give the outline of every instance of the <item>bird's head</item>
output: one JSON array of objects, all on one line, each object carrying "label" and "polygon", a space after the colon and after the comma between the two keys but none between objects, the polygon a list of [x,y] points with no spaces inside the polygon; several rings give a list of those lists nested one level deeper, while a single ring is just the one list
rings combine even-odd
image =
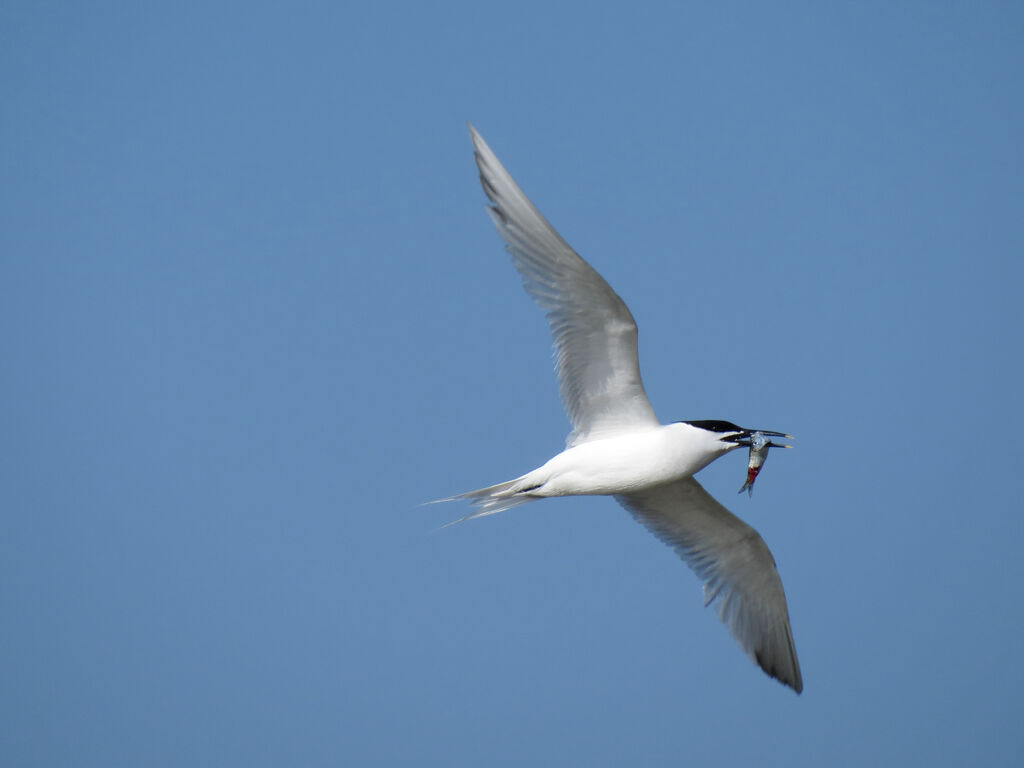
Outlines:
[{"label": "bird's head", "polygon": [[[750,447],[751,443],[750,438],[755,434],[759,433],[765,436],[793,439],[791,435],[774,431],[742,428],[728,421],[712,420],[698,420],[683,422],[705,431],[722,445],[722,451],[728,451],[740,447]],[[782,444],[768,442],[769,447],[789,447]]]}]

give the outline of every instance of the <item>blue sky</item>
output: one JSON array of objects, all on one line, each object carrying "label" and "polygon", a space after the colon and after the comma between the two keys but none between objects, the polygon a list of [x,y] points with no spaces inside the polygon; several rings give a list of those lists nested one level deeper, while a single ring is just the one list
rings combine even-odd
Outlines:
[{"label": "blue sky", "polygon": [[[866,765],[1014,765],[1023,753],[1020,638],[1024,623],[1020,466],[1024,217],[1024,13],[1017,3],[735,3],[149,4],[9,2],[0,11],[0,178],[0,716],[3,765]],[[806,690],[799,697],[762,675],[730,641],[683,564],[609,499],[558,499],[438,532],[464,509],[420,502],[508,479],[559,451],[566,434],[543,317],[522,290],[485,213],[464,122],[471,119],[540,209],[628,302],[638,322],[646,390],[662,420],[714,418],[796,434],[796,450],[771,455],[751,500],[738,495],[746,458],[733,453],[700,475],[708,490],[760,530],[774,552],[786,589]]]}]

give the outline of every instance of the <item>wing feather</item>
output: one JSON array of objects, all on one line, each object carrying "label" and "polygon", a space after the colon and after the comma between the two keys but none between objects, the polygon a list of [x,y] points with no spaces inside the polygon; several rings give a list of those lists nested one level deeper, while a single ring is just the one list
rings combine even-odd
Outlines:
[{"label": "wing feather", "polygon": [[628,308],[605,280],[568,245],[532,204],[474,128],[469,126],[483,189],[492,205],[487,209],[529,294],[546,313],[555,346],[555,362],[561,399],[574,429],[567,442],[574,444],[658,422],[644,390],[639,369],[637,346],[637,326]]},{"label": "wing feather", "polygon": [[675,550],[704,583],[705,605],[714,604],[720,617],[740,646],[765,672],[800,693],[803,685],[790,625],[785,594],[770,550],[757,532],[718,503],[693,477],[615,498],[655,535]]}]

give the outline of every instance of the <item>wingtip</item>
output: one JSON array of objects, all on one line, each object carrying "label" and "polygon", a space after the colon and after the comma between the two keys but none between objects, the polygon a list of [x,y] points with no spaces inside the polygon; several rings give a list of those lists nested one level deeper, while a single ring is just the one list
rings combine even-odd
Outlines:
[{"label": "wingtip", "polygon": [[792,689],[796,695],[801,695],[803,690],[803,682],[798,669],[795,678],[792,680],[787,680],[780,677],[776,677],[777,680],[784,685]]},{"label": "wingtip", "polygon": [[781,684],[792,689],[798,695],[802,694],[803,688],[802,676],[798,664],[795,657],[793,658],[794,668],[788,671],[780,669],[763,658],[761,654],[755,651],[754,656],[754,661],[767,675]]},{"label": "wingtip", "polygon": [[778,681],[785,686],[793,690],[797,696],[803,693],[803,685],[802,676],[798,665],[793,671],[792,675],[784,675],[773,673],[769,673]]}]

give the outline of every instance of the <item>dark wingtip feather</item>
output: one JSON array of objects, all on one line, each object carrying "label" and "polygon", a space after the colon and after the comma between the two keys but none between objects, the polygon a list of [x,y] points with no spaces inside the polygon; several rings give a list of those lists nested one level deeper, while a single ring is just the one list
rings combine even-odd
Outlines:
[{"label": "dark wingtip feather", "polygon": [[770,663],[762,656],[760,652],[755,651],[754,655],[756,663],[766,674],[794,690],[798,695],[802,693],[803,687],[802,677],[800,672],[799,667],[794,668],[792,677],[772,663]]}]

